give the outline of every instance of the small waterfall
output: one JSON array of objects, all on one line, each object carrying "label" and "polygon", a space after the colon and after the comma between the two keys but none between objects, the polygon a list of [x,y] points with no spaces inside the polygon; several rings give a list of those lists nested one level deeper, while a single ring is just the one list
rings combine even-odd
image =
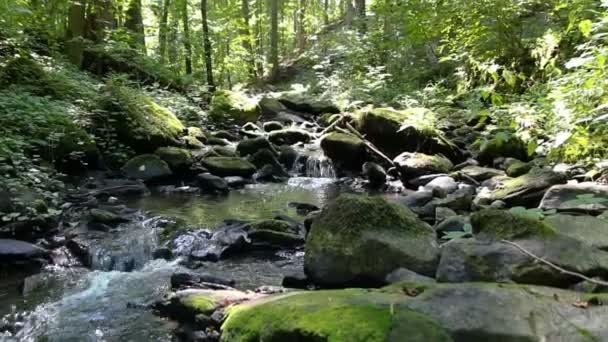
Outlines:
[{"label": "small waterfall", "polygon": [[304,150],[303,150],[294,164],[294,172],[299,175],[302,175],[306,177],[317,178],[336,178],[336,172],[330,159],[325,156],[322,150],[316,145],[310,145]]}]

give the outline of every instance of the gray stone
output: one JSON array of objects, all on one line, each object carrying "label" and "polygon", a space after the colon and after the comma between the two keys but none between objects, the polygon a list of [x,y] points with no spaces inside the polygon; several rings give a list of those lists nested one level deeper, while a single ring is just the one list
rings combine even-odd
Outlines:
[{"label": "gray stone", "polygon": [[556,185],[552,186],[544,195],[541,201],[539,208],[546,210],[554,209],[559,211],[580,212],[598,214],[608,209],[608,186],[599,184],[592,182],[586,182],[584,183]]}]

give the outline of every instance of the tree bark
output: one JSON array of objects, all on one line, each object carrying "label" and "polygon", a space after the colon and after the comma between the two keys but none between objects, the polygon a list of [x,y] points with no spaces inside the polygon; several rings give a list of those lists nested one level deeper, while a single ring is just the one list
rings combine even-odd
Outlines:
[{"label": "tree bark", "polygon": [[66,51],[69,61],[81,68],[84,49],[84,34],[86,22],[85,21],[85,2],[83,1],[74,0],[71,4],[68,15],[68,25],[66,39]]},{"label": "tree bark", "polygon": [[296,28],[297,46],[298,51],[301,53],[306,49],[307,40],[306,33],[305,23],[306,13],[306,4],[307,6],[306,0],[299,0],[299,6],[296,19],[297,24]]},{"label": "tree bark", "polygon": [[250,17],[249,0],[242,0],[242,8],[243,25],[241,34],[243,38],[243,48],[247,51],[248,55],[247,59],[248,69],[249,74],[251,79],[256,79],[255,64],[255,57],[251,40],[252,40],[250,29]]},{"label": "tree bark", "polygon": [[185,68],[188,75],[192,74],[192,44],[191,42],[190,31],[188,13],[188,0],[180,0],[180,14],[181,16],[184,35],[183,41],[185,53]]},{"label": "tree bark", "polygon": [[167,44],[168,28],[168,21],[169,9],[171,4],[171,0],[163,0],[163,6],[159,26],[158,38],[159,42],[159,57],[162,63],[164,62],[166,57]]},{"label": "tree bark", "polygon": [[263,77],[264,73],[264,67],[263,62],[264,50],[263,29],[261,17],[264,9],[263,4],[263,0],[257,0],[256,3],[257,12],[256,15],[256,24],[255,28],[256,30],[255,35],[256,47],[257,55],[255,65],[256,63],[256,72],[259,77]]},{"label": "tree bark", "polygon": [[270,58],[271,70],[270,77],[271,81],[275,81],[278,79],[279,69],[278,44],[279,35],[278,34],[278,5],[279,0],[271,0],[271,26],[270,49]]},{"label": "tree bark", "polygon": [[141,0],[131,0],[128,6],[124,25],[127,30],[131,33],[131,41],[130,43],[132,47],[138,49],[142,49],[145,54],[146,49],[145,42],[145,31],[143,22],[142,7]]},{"label": "tree bark", "polygon": [[355,11],[358,23],[357,24],[361,32],[365,32],[366,30],[366,1],[364,0],[355,0]]},{"label": "tree bark", "polygon": [[323,9],[324,26],[329,24],[329,0],[324,0]]},{"label": "tree bark", "polygon": [[204,51],[207,82],[210,91],[213,92],[215,91],[215,85],[213,75],[212,50],[210,38],[209,34],[208,19],[208,11],[207,0],[201,0],[201,9],[202,21],[203,39]]}]

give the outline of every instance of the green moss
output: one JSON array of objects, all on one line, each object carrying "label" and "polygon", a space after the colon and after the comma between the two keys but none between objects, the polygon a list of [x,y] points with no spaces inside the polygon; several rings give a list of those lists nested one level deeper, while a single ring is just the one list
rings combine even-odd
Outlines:
[{"label": "green moss", "polygon": [[241,342],[276,341],[299,340],[337,342],[347,341],[352,342],[362,341],[369,342],[397,341],[408,335],[408,341],[416,342],[451,341],[448,335],[435,323],[425,316],[391,304],[400,297],[387,294],[376,294],[361,289],[335,291],[319,291],[293,294],[237,306],[229,310],[229,316],[222,327],[222,341]]},{"label": "green moss", "polygon": [[507,181],[503,184],[502,188],[494,192],[493,199],[500,200],[513,196],[520,196],[526,193],[536,191],[543,190],[554,184],[559,184],[565,182],[566,178],[563,174],[556,173],[550,170],[537,168],[530,171],[530,172],[521,176]]},{"label": "green moss", "polygon": [[210,170],[212,174],[223,177],[228,176],[236,176],[249,177],[255,173],[256,169],[254,165],[247,161],[241,158],[231,157],[209,157],[202,161],[203,166],[204,166]]},{"label": "green moss", "polygon": [[156,155],[152,154],[143,154],[135,157],[128,161],[122,168],[122,170],[128,177],[136,179],[149,180],[166,177],[172,174],[168,164]]},{"label": "green moss", "polygon": [[509,177],[517,177],[521,176],[525,174],[531,170],[532,166],[530,163],[525,163],[520,161],[516,161],[511,165],[507,168],[506,173]]},{"label": "green moss", "polygon": [[270,231],[287,233],[292,232],[291,226],[287,222],[280,220],[263,220],[254,223],[251,225],[251,229],[256,230],[265,230]]},{"label": "green moss", "polygon": [[473,226],[473,232],[477,238],[494,240],[523,238],[530,237],[547,237],[554,236],[556,233],[554,229],[540,219],[535,217],[529,217],[508,211],[492,209],[488,209],[475,213],[471,218],[471,222]]},{"label": "green moss", "polygon": [[185,128],[179,119],[170,111],[166,108],[159,105],[151,98],[136,89],[121,85],[115,81],[109,83],[107,87],[111,95],[110,108],[113,111],[111,123],[118,133],[121,141],[139,151],[150,152],[161,146],[174,145],[183,135]]},{"label": "green moss", "polygon": [[212,99],[210,107],[210,115],[213,120],[218,121],[226,121],[224,120],[234,121],[238,123],[253,122],[257,120],[260,114],[260,108],[256,99],[248,97],[242,93],[225,90],[217,92]]},{"label": "green moss", "polygon": [[197,314],[210,314],[221,305],[220,304],[217,299],[208,294],[193,294],[181,299],[182,304],[188,309]]},{"label": "green moss", "polygon": [[159,156],[163,160],[173,169],[180,169],[184,168],[188,166],[192,163],[192,154],[187,150],[179,148],[173,147],[161,147],[155,151],[155,154]]},{"label": "green moss", "polygon": [[506,131],[499,131],[490,139],[483,141],[480,148],[479,154],[477,159],[484,164],[491,164],[494,159],[498,157],[509,157],[521,160],[527,160],[529,157],[527,152],[527,148],[523,141],[516,136],[512,132]]}]

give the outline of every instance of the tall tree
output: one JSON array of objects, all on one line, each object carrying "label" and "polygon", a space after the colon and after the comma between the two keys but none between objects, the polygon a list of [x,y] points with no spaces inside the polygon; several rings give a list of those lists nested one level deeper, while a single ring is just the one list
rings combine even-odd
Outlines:
[{"label": "tall tree", "polygon": [[183,30],[183,40],[185,55],[184,57],[185,61],[186,74],[192,74],[192,44],[191,40],[189,23],[188,10],[188,0],[180,0],[180,14],[182,22]]},{"label": "tall tree", "polygon": [[73,0],[69,8],[68,19],[66,51],[69,61],[80,67],[82,63],[84,48],[85,14],[85,1]]},{"label": "tall tree", "polygon": [[257,54],[256,59],[256,71],[257,75],[261,78],[264,74],[264,67],[263,63],[264,49],[263,28],[262,23],[262,15],[264,11],[264,4],[265,0],[256,0],[256,17],[255,34],[256,50],[255,48]]},{"label": "tall tree", "polygon": [[171,0],[163,0],[163,6],[161,10],[161,16],[160,18],[158,38],[159,42],[159,49],[158,53],[161,61],[165,61],[166,50],[167,46],[168,26],[168,21],[169,11],[171,4]]},{"label": "tall tree", "polygon": [[270,47],[270,61],[271,67],[270,80],[277,80],[279,73],[279,66],[278,47],[279,43],[278,24],[278,20],[279,0],[271,0],[271,24]]},{"label": "tall tree", "polygon": [[206,72],[207,78],[207,84],[211,92],[215,92],[215,85],[213,75],[212,50],[210,38],[209,34],[208,19],[208,9],[207,0],[201,0],[202,29],[203,33],[203,40]]},{"label": "tall tree", "polygon": [[357,24],[362,32],[366,31],[366,1],[364,0],[355,0],[355,11],[358,23]]},{"label": "tall tree", "polygon": [[145,32],[143,20],[142,9],[142,4],[141,0],[130,0],[126,13],[126,16],[124,24],[125,28],[129,31],[131,35],[131,39],[130,43],[132,47],[136,48],[141,49],[145,52],[146,48],[145,43]]},{"label": "tall tree", "polygon": [[241,6],[243,21],[241,33],[243,41],[243,47],[249,55],[246,58],[247,60],[249,75],[251,79],[256,79],[255,68],[255,57],[252,44],[252,39],[250,31],[250,15],[249,0],[242,0]]},{"label": "tall tree", "polygon": [[294,19],[296,23],[296,32],[297,48],[300,53],[304,51],[306,48],[307,39],[306,34],[306,7],[307,5],[306,0],[299,0],[297,16]]},{"label": "tall tree", "polygon": [[329,23],[329,0],[324,0],[323,7],[323,13],[324,25],[328,25]]}]

